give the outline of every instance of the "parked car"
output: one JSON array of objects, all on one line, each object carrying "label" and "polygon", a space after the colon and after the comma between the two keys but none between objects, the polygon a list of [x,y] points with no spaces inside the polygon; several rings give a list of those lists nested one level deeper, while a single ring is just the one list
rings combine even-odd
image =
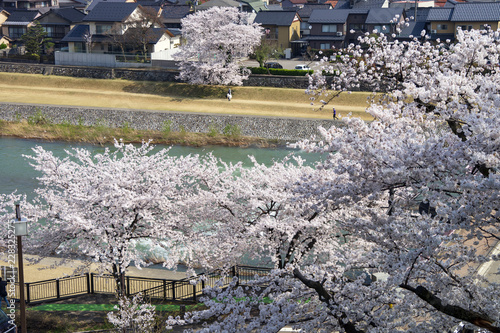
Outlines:
[{"label": "parked car", "polygon": [[297,70],[309,70],[311,69],[307,66],[309,65],[302,64],[298,64],[300,65],[296,65],[295,68]]},{"label": "parked car", "polygon": [[277,62],[268,62],[263,65],[267,68],[273,68],[282,69],[283,67],[282,65]]}]

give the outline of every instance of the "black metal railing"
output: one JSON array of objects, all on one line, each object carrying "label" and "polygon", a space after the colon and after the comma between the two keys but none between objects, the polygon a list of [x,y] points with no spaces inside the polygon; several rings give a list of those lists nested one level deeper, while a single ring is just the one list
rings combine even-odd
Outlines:
[{"label": "black metal railing", "polygon": [[[140,292],[147,298],[177,301],[197,301],[198,296],[202,294],[203,289],[208,286],[214,287],[222,279],[222,288],[226,288],[235,276],[239,278],[238,283],[244,284],[258,276],[262,276],[268,273],[271,269],[267,268],[248,266],[235,266],[226,272],[216,271],[200,274],[201,279],[193,280],[188,278],[180,280],[176,280],[125,276],[125,283],[127,295],[134,295]],[[116,292],[116,282],[112,275],[101,275],[92,273],[88,274],[34,282],[25,284],[26,303],[32,303],[55,300],[86,294],[112,294]],[[19,299],[19,284],[16,282],[15,298]]]}]

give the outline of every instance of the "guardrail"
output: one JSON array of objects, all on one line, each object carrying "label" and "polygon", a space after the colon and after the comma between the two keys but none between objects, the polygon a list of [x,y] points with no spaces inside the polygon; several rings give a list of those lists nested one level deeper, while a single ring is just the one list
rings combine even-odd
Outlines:
[{"label": "guardrail", "polygon": [[[191,283],[191,279],[174,280],[166,279],[148,278],[129,276],[125,276],[126,295],[133,295],[141,292],[146,297],[150,298],[177,301],[192,301],[196,302],[198,297],[206,286],[214,286],[224,276],[223,287],[227,287],[234,276],[239,277],[239,284],[244,284],[251,280],[256,276],[262,276],[267,274],[271,270],[267,268],[248,266],[234,266],[225,275],[220,271],[216,271],[205,274],[199,274],[205,278],[197,280],[197,283]],[[112,275],[101,275],[92,273],[88,273],[83,275],[66,277],[58,279],[53,279],[28,283],[24,285],[27,304],[32,303],[51,301],[87,294],[114,294],[116,291],[116,283]],[[19,284],[16,283],[15,295],[19,300]]]}]

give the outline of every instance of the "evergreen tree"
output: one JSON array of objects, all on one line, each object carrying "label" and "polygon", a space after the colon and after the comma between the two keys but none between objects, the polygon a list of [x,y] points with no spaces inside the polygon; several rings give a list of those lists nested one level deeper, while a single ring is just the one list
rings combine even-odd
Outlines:
[{"label": "evergreen tree", "polygon": [[38,21],[35,21],[34,25],[28,28],[27,32],[20,38],[25,44],[26,50],[28,54],[32,55],[36,55],[40,56],[42,52],[44,47],[48,47],[50,42],[51,38],[47,37],[49,35],[40,24]]}]

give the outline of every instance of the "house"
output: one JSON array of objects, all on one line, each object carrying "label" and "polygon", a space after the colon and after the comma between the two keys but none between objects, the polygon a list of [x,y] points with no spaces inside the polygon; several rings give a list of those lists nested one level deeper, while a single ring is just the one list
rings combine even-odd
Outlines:
[{"label": "house", "polygon": [[[451,20],[454,26],[455,34],[458,28],[464,30],[479,29],[483,29],[487,26],[491,27],[492,30],[498,30],[500,19],[500,3],[483,2],[481,3],[457,3],[453,9]],[[433,21],[431,23],[431,29],[434,29]]]},{"label": "house", "polygon": [[81,22],[86,15],[82,12],[74,8],[59,8],[55,9],[51,9],[43,15],[39,16],[37,20],[42,26],[48,34],[54,44],[54,50],[59,50],[67,48],[68,46],[67,42],[62,42],[62,40],[76,24]]},{"label": "house", "polygon": [[454,40],[458,29],[464,30],[479,29],[484,29],[487,25],[493,30],[497,30],[500,26],[500,3],[484,2],[476,3],[454,3],[453,6],[438,8],[431,8],[427,18],[430,35],[431,39],[438,39],[445,40],[447,39]]},{"label": "house", "polygon": [[395,16],[399,17],[399,21],[403,22],[405,18],[405,14],[402,8],[373,8],[369,9],[321,9],[313,10],[309,18],[308,22],[311,28],[309,35],[305,35],[301,40],[307,42],[310,47],[314,49],[324,50],[344,48],[351,44],[356,44],[359,37],[372,32],[376,29],[379,32],[383,32],[390,35],[395,32],[396,23],[394,22]]},{"label": "house", "polygon": [[[0,45],[4,44],[4,45],[8,46],[10,45],[12,41],[9,37],[0,35]],[[0,50],[1,52],[1,48]]]},{"label": "house", "polygon": [[88,5],[88,1],[86,0],[58,0],[59,6],[59,8],[74,8],[79,10],[83,12],[87,6]]},{"label": "house", "polygon": [[284,49],[291,48],[291,42],[300,39],[300,24],[301,20],[299,14],[295,11],[287,11],[283,10],[281,11],[262,11],[258,12],[254,21],[256,23],[260,23],[265,30],[265,34],[264,38],[272,42],[275,42],[277,47]]},{"label": "house", "polygon": [[310,35],[302,38],[302,40],[307,41],[309,46],[314,49],[326,50],[334,48],[343,48],[348,44],[356,41],[357,37],[367,31],[366,29],[365,22],[368,15],[368,10],[340,9],[332,9],[322,10],[313,10],[309,19],[309,23],[311,27]]},{"label": "house", "polygon": [[135,1],[131,0],[88,0],[87,3],[87,4],[84,10],[85,13],[89,13],[92,12],[95,7],[101,3],[108,3],[112,2],[121,3],[135,3]]},{"label": "house", "polygon": [[310,28],[309,19],[313,10],[317,10],[321,9],[325,10],[332,9],[332,6],[329,4],[316,4],[306,3],[299,11],[298,9],[298,13],[301,19],[300,34],[301,38],[305,36],[310,35]]},{"label": "house", "polygon": [[139,9],[139,5],[135,3],[113,2],[99,2],[90,13],[82,19],[82,25],[77,25],[68,35],[63,38],[63,42],[67,42],[69,47],[69,52],[90,52],[96,53],[113,52],[113,47],[115,44],[109,36],[118,36],[122,37],[126,29],[125,26],[127,20],[131,20],[138,15]]},{"label": "house", "polygon": [[402,7],[397,8],[374,8],[370,9],[366,18],[365,22],[366,30],[371,33],[376,30],[385,34],[389,35],[389,39],[391,39],[391,35],[396,32],[396,24],[404,22],[405,18],[405,13]]},{"label": "house", "polygon": [[194,7],[190,5],[178,5],[164,4],[162,8],[160,15],[160,20],[164,27],[168,29],[172,28],[181,29],[181,20],[190,14],[194,12]]},{"label": "house", "polygon": [[48,10],[49,7],[58,7],[58,0],[0,0],[0,8],[4,7],[3,8],[7,10],[12,9],[25,9],[38,10],[42,11],[45,7]]},{"label": "house", "polygon": [[[82,19],[82,23],[75,26],[61,41],[68,43],[69,55],[62,52],[56,52],[56,64],[68,65],[108,66],[113,67],[126,67],[150,66],[150,54],[161,52],[170,56],[174,49],[180,42],[180,34],[160,27],[160,19],[157,7],[143,7],[135,3],[101,2],[88,14]],[[79,54],[88,54],[85,56],[76,56]],[[143,63],[132,63],[135,61]]]},{"label": "house", "polygon": [[13,43],[21,42],[20,38],[27,32],[28,27],[34,25],[35,20],[40,16],[40,12],[36,10],[26,10],[20,9],[12,10],[8,10],[9,14],[8,18],[2,23],[1,28],[1,35],[9,37]]},{"label": "house", "polygon": [[429,25],[427,19],[432,8],[426,7],[421,8],[419,6],[415,14],[415,8],[410,8],[406,10],[406,17],[410,18],[407,25],[402,26],[402,31],[398,34],[397,39],[401,41],[407,41],[411,40],[415,37],[421,36],[421,33],[424,29],[428,35],[429,33]]}]

